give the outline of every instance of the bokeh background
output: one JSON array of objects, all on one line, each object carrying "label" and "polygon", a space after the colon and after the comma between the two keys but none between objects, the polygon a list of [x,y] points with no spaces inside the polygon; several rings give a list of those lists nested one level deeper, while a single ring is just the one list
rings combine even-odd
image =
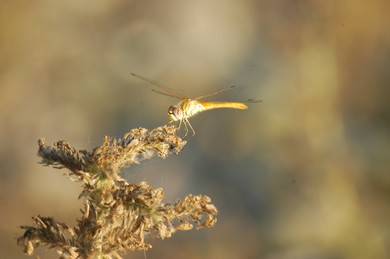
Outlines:
[{"label": "bokeh background", "polygon": [[[263,103],[253,104],[248,111],[216,110],[202,114],[190,120],[196,132],[182,152],[165,160],[155,160],[127,169],[124,175],[131,182],[148,181],[155,187],[164,187],[167,202],[174,202],[190,193],[209,195],[219,209],[218,223],[214,228],[179,233],[167,240],[152,240],[153,250],[128,254],[126,258],[240,258],[290,259],[301,258],[390,258],[390,105],[390,41],[389,18],[390,2],[385,0],[310,1],[306,0],[185,1],[181,0],[153,1],[88,0],[84,1],[15,0],[0,2],[0,258],[27,258],[16,245],[16,238],[23,233],[17,226],[31,224],[31,215],[52,216],[73,226],[83,202],[77,200],[81,186],[71,182],[58,170],[42,167],[36,155],[38,138],[45,136],[47,143],[65,139],[78,149],[90,149],[101,144],[104,135],[119,137],[129,129],[137,127],[153,128],[167,123],[166,108],[177,100],[151,92],[152,87],[129,74],[134,72],[195,97],[233,85],[241,85],[243,89],[216,98],[229,100],[262,99]],[[41,248],[36,251],[41,258],[57,258],[55,253]]]}]

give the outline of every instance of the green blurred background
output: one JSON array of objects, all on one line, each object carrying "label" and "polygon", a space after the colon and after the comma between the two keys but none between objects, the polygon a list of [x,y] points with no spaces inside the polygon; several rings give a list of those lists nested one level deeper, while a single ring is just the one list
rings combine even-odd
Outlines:
[{"label": "green blurred background", "polygon": [[[31,224],[31,215],[51,216],[72,226],[80,215],[81,201],[76,201],[81,186],[66,179],[60,171],[38,165],[37,138],[45,137],[48,143],[64,139],[79,149],[90,149],[101,144],[104,135],[119,137],[133,127],[154,128],[167,122],[166,110],[176,100],[152,92],[150,86],[131,76],[130,72],[138,73],[194,97],[233,85],[243,85],[245,89],[217,97],[234,101],[257,97],[264,102],[251,105],[248,111],[224,110],[209,111],[190,120],[196,132],[182,152],[165,160],[155,160],[126,170],[125,177],[131,182],[148,181],[155,187],[164,187],[167,202],[173,202],[189,193],[209,195],[219,209],[218,223],[214,228],[180,233],[167,240],[151,240],[154,248],[146,253],[146,258],[264,258],[268,259],[323,258],[390,258],[390,137],[390,40],[389,19],[390,1],[306,1],[302,0],[286,1],[275,0],[253,1],[197,1],[179,0],[157,1],[89,1],[28,1],[0,1],[0,216],[0,258],[27,258],[16,245],[16,238],[23,233],[17,226]],[[38,249],[37,253],[42,258],[58,258],[54,252]],[[135,252],[126,258],[144,258],[144,252]]]}]

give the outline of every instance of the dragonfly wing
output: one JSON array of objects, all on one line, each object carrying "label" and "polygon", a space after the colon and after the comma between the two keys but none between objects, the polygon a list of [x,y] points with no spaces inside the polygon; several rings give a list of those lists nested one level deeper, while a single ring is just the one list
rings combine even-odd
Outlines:
[{"label": "dragonfly wing", "polygon": [[216,95],[221,94],[228,91],[234,90],[242,86],[232,86],[230,87],[219,90],[215,92],[200,96],[196,98],[195,99],[195,100],[199,100],[202,99]]},{"label": "dragonfly wing", "polygon": [[244,101],[240,101],[242,102],[247,103],[257,103],[262,102],[262,100],[254,99],[248,99]]},{"label": "dragonfly wing", "polygon": [[178,91],[168,87],[164,86],[161,85],[156,82],[139,75],[135,74],[136,73],[131,73],[131,75],[154,86],[158,87],[160,90],[153,89],[151,90],[160,94],[172,97],[179,99],[186,99],[187,97],[183,95]]}]

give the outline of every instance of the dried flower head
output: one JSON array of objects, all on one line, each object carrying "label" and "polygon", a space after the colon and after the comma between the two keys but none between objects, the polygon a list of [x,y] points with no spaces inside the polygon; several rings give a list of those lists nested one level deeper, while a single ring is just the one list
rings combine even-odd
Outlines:
[{"label": "dried flower head", "polygon": [[33,218],[34,226],[21,226],[25,231],[23,236],[19,237],[17,241],[27,255],[32,255],[35,247],[46,246],[57,250],[62,258],[121,258],[120,254],[124,254],[128,250],[146,250],[153,247],[144,240],[155,237],[163,239],[167,238],[177,231],[189,230],[193,228],[212,227],[216,222],[217,209],[211,202],[209,197],[202,195],[197,196],[189,195],[182,201],[178,201],[174,204],[167,204],[163,203],[164,194],[162,188],[154,189],[146,182],[135,184],[128,183],[119,176],[121,169],[154,157],[160,157],[165,158],[172,153],[178,154],[187,142],[175,135],[177,128],[173,126],[162,126],[151,131],[141,128],[131,130],[124,135],[123,139],[117,139],[105,137],[102,145],[90,152],[84,150],[78,151],[64,141],[59,141],[51,146],[46,146],[43,139],[38,141],[39,147],[38,154],[41,158],[41,163],[58,169],[65,168],[69,169],[68,175],[71,180],[82,182],[82,191],[79,197],[83,197],[85,205],[77,225],[73,228],[63,223],[56,222],[53,218],[37,216]]}]

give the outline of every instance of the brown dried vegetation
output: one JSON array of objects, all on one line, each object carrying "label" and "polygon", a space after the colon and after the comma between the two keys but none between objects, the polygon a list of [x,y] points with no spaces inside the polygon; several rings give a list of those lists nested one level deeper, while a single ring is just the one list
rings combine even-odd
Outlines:
[{"label": "brown dried vegetation", "polygon": [[33,218],[34,226],[21,226],[25,230],[24,235],[16,239],[26,254],[32,255],[35,247],[42,246],[54,249],[64,258],[121,258],[121,254],[125,254],[127,250],[146,250],[153,247],[144,240],[155,237],[163,239],[169,237],[178,230],[189,230],[193,228],[212,227],[216,222],[217,209],[211,202],[210,198],[204,195],[194,196],[190,194],[181,201],[171,204],[162,203],[164,196],[162,188],[153,189],[146,181],[136,184],[129,183],[119,176],[121,169],[154,157],[166,158],[170,153],[178,154],[187,142],[175,135],[177,130],[175,126],[163,126],[150,131],[143,128],[132,129],[124,135],[123,139],[114,139],[106,136],[102,145],[90,152],[83,150],[78,151],[64,141],[59,141],[50,146],[45,145],[43,138],[38,141],[39,147],[38,154],[43,165],[60,169],[64,168],[69,169],[68,176],[72,181],[82,182],[82,191],[79,198],[83,198],[85,205],[81,216],[77,221],[77,226],[71,227],[63,223],[56,222],[53,218],[37,216]]}]

